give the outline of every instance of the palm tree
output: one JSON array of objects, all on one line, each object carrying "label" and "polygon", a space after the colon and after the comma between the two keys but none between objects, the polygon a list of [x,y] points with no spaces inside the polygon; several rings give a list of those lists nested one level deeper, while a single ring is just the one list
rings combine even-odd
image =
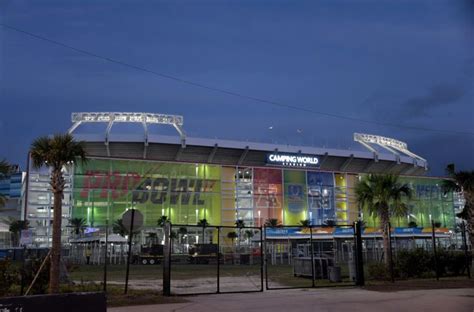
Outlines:
[{"label": "palm tree", "polygon": [[380,175],[370,174],[357,183],[355,187],[355,194],[360,207],[367,208],[370,215],[379,217],[381,222],[383,241],[384,255],[385,253],[384,261],[387,267],[391,267],[391,251],[389,247],[389,224],[391,216],[406,216],[408,209],[407,205],[403,201],[404,196],[410,198],[412,193],[409,185],[398,183],[398,176],[392,175]]},{"label": "palm tree", "polygon": [[[124,237],[128,234],[130,229],[125,226],[122,221],[122,219],[118,219],[114,221],[112,225],[112,229],[113,233],[118,234],[123,237]],[[133,234],[137,234],[140,232],[139,230],[135,230],[134,229]]]},{"label": "palm tree", "polygon": [[82,162],[86,160],[86,155],[83,142],[75,142],[71,134],[58,134],[51,137],[39,137],[31,143],[30,151],[33,167],[38,168],[45,166],[51,168],[51,179],[50,183],[54,197],[53,210],[54,208],[51,257],[50,274],[49,293],[59,293],[59,288],[60,262],[61,246],[62,205],[62,201],[66,182],[63,175],[63,168],[73,163],[78,159]]},{"label": "palm tree", "polygon": [[274,227],[279,227],[281,224],[278,219],[274,218],[270,218],[265,221],[265,226],[267,227],[276,228]]},{"label": "palm tree", "polygon": [[157,224],[160,227],[164,227],[164,226],[166,222],[170,222],[170,219],[166,216],[162,216],[158,219]]},{"label": "palm tree", "polygon": [[311,221],[308,219],[304,219],[306,220],[301,220],[300,223],[302,227],[307,227],[311,226]]},{"label": "palm tree", "polygon": [[474,250],[474,171],[455,171],[455,167],[453,163],[447,166],[446,171],[450,179],[443,182],[443,188],[445,192],[452,191],[461,193],[465,200],[465,205],[462,212],[457,216],[467,221],[467,229],[469,234],[471,246],[471,250]]},{"label": "palm tree", "polygon": [[207,220],[206,219],[202,219],[198,221],[197,225],[201,227],[202,227],[202,233],[203,239],[202,243],[204,243],[205,239],[205,228],[209,226],[209,224]]},{"label": "palm tree", "polygon": [[251,230],[246,230],[244,234],[245,238],[248,240],[250,240],[253,236],[254,238],[254,232]]},{"label": "palm tree", "polygon": [[[11,173],[11,165],[4,159],[2,160],[0,160],[0,179],[2,179],[8,177]],[[2,207],[6,204],[7,198],[5,195],[1,194],[0,195],[0,208]]]},{"label": "palm tree", "polygon": [[9,227],[9,231],[11,234],[12,241],[12,245],[15,247],[19,245],[20,239],[20,235],[22,230],[27,230],[29,227],[29,221],[25,220],[18,220],[14,218],[10,217],[3,220],[3,223],[7,224]]},{"label": "palm tree", "polygon": [[238,231],[238,239],[239,237],[238,242],[239,246],[238,246],[240,249],[240,244],[241,234],[242,228],[246,227],[245,226],[245,224],[244,220],[240,219],[238,219],[237,221],[236,219],[235,225],[238,229],[239,233]]},{"label": "palm tree", "polygon": [[186,227],[181,227],[178,229],[178,233],[181,237],[181,244],[183,241],[183,236],[187,234],[188,232]]},{"label": "palm tree", "polygon": [[113,233],[115,233],[123,237],[128,233],[127,229],[125,227],[122,222],[122,219],[118,219],[114,221],[112,225],[112,229]]},{"label": "palm tree", "polygon": [[77,236],[79,236],[79,234],[83,232],[83,230],[86,225],[86,220],[83,218],[73,218],[71,219],[70,220],[70,224],[73,229],[74,234]]},{"label": "palm tree", "polygon": [[328,219],[323,222],[323,227],[335,227],[337,223],[336,221],[331,219]]},{"label": "palm tree", "polygon": [[234,244],[234,240],[238,237],[238,234],[234,231],[229,232],[227,234],[227,238],[231,239],[232,243],[233,244]]},{"label": "palm tree", "polygon": [[166,222],[170,222],[170,220],[166,215],[165,217],[164,215],[160,217],[157,222],[158,228],[159,226],[162,230],[163,237],[164,239],[164,227]]}]

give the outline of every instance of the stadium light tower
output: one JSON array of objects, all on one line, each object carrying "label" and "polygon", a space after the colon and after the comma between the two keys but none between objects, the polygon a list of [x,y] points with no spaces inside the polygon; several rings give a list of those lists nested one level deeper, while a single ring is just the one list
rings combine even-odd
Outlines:
[{"label": "stadium light tower", "polygon": [[74,123],[68,131],[71,135],[73,131],[82,124],[87,123],[108,123],[105,135],[105,144],[107,147],[107,152],[110,157],[109,147],[108,149],[110,132],[114,123],[139,123],[143,125],[144,131],[144,142],[145,146],[144,151],[144,159],[146,156],[146,152],[148,144],[148,124],[154,124],[171,125],[176,129],[180,136],[181,144],[182,148],[186,147],[186,135],[182,127],[183,125],[183,116],[151,113],[113,112],[74,112],[71,116],[71,121]]},{"label": "stadium light tower", "polygon": [[410,157],[413,159],[415,166],[417,161],[421,161],[426,169],[428,169],[428,164],[427,160],[415,154],[408,150],[407,143],[391,138],[376,135],[359,133],[354,133],[354,141],[358,142],[365,147],[378,156],[378,151],[371,145],[376,145],[381,147],[386,150],[395,155],[398,163],[400,163],[400,153],[401,153]]}]

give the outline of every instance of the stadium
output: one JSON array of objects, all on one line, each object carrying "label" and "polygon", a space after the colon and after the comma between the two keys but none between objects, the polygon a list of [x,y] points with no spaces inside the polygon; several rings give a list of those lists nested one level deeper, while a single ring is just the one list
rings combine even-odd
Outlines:
[{"label": "stadium", "polygon": [[[72,113],[73,124],[69,131],[78,140],[84,141],[88,159],[85,163],[76,162],[65,170],[67,184],[63,204],[64,242],[69,241],[71,231],[67,226],[71,218],[84,218],[87,225],[86,233],[103,233],[105,225],[117,221],[128,208],[135,208],[141,211],[144,221],[142,233],[156,229],[158,219],[165,215],[175,224],[195,225],[203,218],[211,225],[231,226],[238,220],[243,220],[247,226],[261,227],[269,219],[276,219],[283,225],[299,225],[302,220],[308,220],[313,225],[327,226],[320,234],[321,238],[330,238],[348,234],[337,225],[347,225],[360,218],[365,222],[365,235],[380,236],[378,219],[359,209],[355,199],[354,186],[361,177],[370,173],[390,173],[400,175],[401,182],[410,184],[415,194],[409,202],[410,213],[405,217],[391,219],[394,236],[418,238],[430,237],[432,221],[437,223],[437,235],[450,238],[455,227],[455,213],[460,200],[457,194],[441,192],[442,178],[425,177],[428,165],[425,159],[409,151],[405,142],[374,135],[355,133],[353,139],[361,144],[361,151],[187,137],[183,127],[183,116],[141,113]],[[26,204],[24,215],[33,228],[34,245],[47,246],[50,239],[52,196],[48,190],[49,172],[45,169],[37,170],[28,165]],[[144,130],[141,134],[110,135],[116,123],[138,123]],[[177,131],[177,136],[150,135],[147,128],[152,124],[169,125]],[[78,134],[78,128],[85,123],[104,124],[104,132],[97,134]],[[304,232],[288,230],[284,233],[276,231],[273,236],[304,237]]]}]

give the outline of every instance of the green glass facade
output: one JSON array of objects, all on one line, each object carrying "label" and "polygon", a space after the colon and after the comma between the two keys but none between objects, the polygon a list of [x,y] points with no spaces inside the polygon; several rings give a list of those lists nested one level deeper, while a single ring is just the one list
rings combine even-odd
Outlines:
[{"label": "green glass facade", "polygon": [[[120,218],[127,208],[135,207],[143,213],[145,226],[154,227],[161,216],[168,216],[174,224],[196,224],[199,219],[206,219],[212,225],[232,225],[236,219],[244,219],[247,225],[260,226],[268,218],[276,218],[286,225],[297,225],[301,220],[310,219],[314,225],[322,224],[327,220],[333,220],[340,224],[349,224],[359,216],[358,206],[355,200],[354,186],[360,178],[355,174],[321,172],[310,170],[271,168],[235,167],[205,164],[172,163],[131,160],[91,159],[84,163],[76,163],[74,170],[72,217],[80,217],[86,219],[89,226],[103,226],[107,219],[111,222]],[[391,219],[394,227],[406,227],[411,220],[421,227],[428,227],[434,219],[444,227],[454,229],[453,194],[443,194],[441,187],[442,180],[428,177],[400,177],[402,183],[407,183],[412,187],[414,196],[408,203],[410,210],[409,216]],[[364,211],[362,215],[368,227],[378,227],[377,220]]]}]

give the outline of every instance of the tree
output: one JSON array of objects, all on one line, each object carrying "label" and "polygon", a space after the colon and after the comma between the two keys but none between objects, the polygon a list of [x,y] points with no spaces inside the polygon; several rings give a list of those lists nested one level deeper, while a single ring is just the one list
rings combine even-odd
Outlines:
[{"label": "tree", "polygon": [[308,219],[304,219],[306,220],[301,220],[300,223],[302,227],[307,227],[311,226],[311,221]]},{"label": "tree", "polygon": [[254,232],[251,230],[246,230],[244,234],[245,238],[248,240],[250,240],[253,236],[254,238]]},{"label": "tree", "polygon": [[[2,160],[0,160],[0,179],[2,179],[6,178],[11,174],[12,168],[10,164],[4,159]],[[6,206],[5,205],[7,201],[7,196],[0,194],[0,208],[4,206]]]},{"label": "tree", "polygon": [[170,219],[166,216],[162,216],[158,219],[157,224],[160,227],[164,227],[164,226],[166,222],[170,222]]},{"label": "tree", "polygon": [[265,221],[265,225],[266,227],[270,227],[272,228],[281,226],[281,224],[278,219],[274,218],[270,218]]},{"label": "tree", "polygon": [[239,219],[235,221],[235,225],[238,229],[238,236],[239,240],[238,238],[239,248],[240,248],[241,233],[242,229],[243,228],[245,227],[245,223],[244,220],[240,219]]},{"label": "tree", "polygon": [[335,227],[337,223],[336,221],[331,219],[328,219],[323,222],[323,227]]},{"label": "tree", "polygon": [[205,231],[206,227],[210,226],[209,225],[208,221],[206,219],[202,219],[197,222],[198,227],[199,226],[202,227],[202,233],[203,239],[202,243],[204,243],[205,239]]},{"label": "tree", "polygon": [[86,225],[86,220],[83,218],[74,218],[70,219],[70,224],[73,229],[74,234],[77,236],[81,233],[83,233],[84,228]]},{"label": "tree", "polygon": [[234,231],[229,232],[227,234],[227,238],[231,239],[232,240],[232,244],[234,244],[234,240],[238,237],[238,234]]},{"label": "tree", "polygon": [[[126,227],[123,223],[122,219],[118,219],[114,221],[112,225],[112,229],[113,233],[118,234],[123,237],[127,235],[128,234],[130,229]],[[137,234],[140,232],[139,230],[135,230],[134,229],[133,234]]]},{"label": "tree", "polygon": [[112,225],[112,229],[113,233],[118,234],[123,237],[128,233],[127,229],[125,227],[122,222],[122,219],[118,219],[114,221]]},{"label": "tree", "polygon": [[466,220],[471,246],[471,250],[474,250],[474,170],[468,171],[456,171],[454,163],[447,166],[446,171],[450,179],[443,181],[443,186],[444,192],[452,191],[461,193],[465,200],[465,205],[461,213],[457,216]]},{"label": "tree", "polygon": [[29,227],[29,221],[25,220],[18,220],[14,218],[10,217],[3,220],[3,223],[7,224],[9,227],[9,232],[11,233],[12,243],[13,246],[19,246],[20,240],[20,235],[22,230],[27,230]]},{"label": "tree", "polygon": [[408,207],[403,201],[404,197],[410,198],[412,193],[409,185],[398,183],[398,176],[392,175],[380,175],[370,174],[357,183],[355,187],[355,194],[360,207],[367,209],[370,215],[379,217],[382,229],[384,256],[384,261],[387,267],[391,267],[391,253],[389,241],[389,224],[391,216],[406,216],[408,212]]},{"label": "tree", "polygon": [[50,183],[54,198],[54,202],[53,207],[54,211],[53,216],[53,222],[50,275],[49,293],[59,293],[59,287],[60,264],[61,246],[62,205],[63,194],[66,182],[63,175],[63,169],[69,165],[74,163],[77,159],[83,163],[86,159],[86,155],[83,142],[75,142],[71,134],[58,134],[51,137],[46,136],[37,138],[31,145],[30,151],[33,167],[40,168],[47,165],[51,170],[51,178]]},{"label": "tree", "polygon": [[166,215],[165,217],[164,215],[160,217],[157,222],[158,227],[160,227],[162,229],[163,233],[162,232],[163,236],[163,240],[164,238],[164,227],[166,222],[170,222],[170,220]]},{"label": "tree", "polygon": [[185,234],[186,235],[188,232],[186,227],[181,227],[178,229],[178,233],[181,237],[181,242],[183,242],[183,238]]}]

